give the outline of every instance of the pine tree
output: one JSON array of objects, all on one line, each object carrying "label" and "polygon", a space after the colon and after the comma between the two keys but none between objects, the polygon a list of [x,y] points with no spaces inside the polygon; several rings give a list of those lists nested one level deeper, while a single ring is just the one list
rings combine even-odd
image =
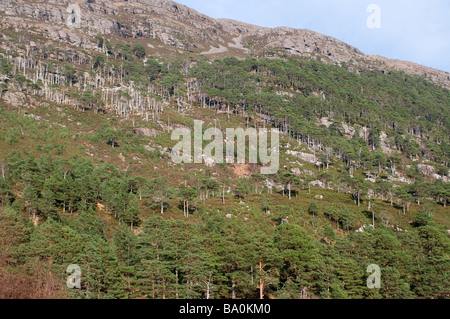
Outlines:
[{"label": "pine tree", "polygon": [[18,247],[23,244],[28,244],[30,239],[30,235],[32,231],[32,226],[22,214],[11,207],[8,206],[0,209],[0,223],[3,227],[0,227],[0,267],[1,267],[8,263],[14,264],[21,252]]},{"label": "pine tree", "polygon": [[28,184],[25,188],[23,192],[22,200],[25,202],[25,207],[27,208],[28,212],[28,213],[33,215],[33,219],[35,220],[36,218],[38,207],[38,194],[36,190],[32,185]]},{"label": "pine tree", "polygon": [[251,261],[254,266],[252,268],[253,271],[251,275],[255,277],[254,283],[258,290],[258,299],[264,299],[266,287],[272,284],[277,284],[279,279],[278,272],[280,260],[279,252],[274,244],[273,239],[265,233],[259,231],[251,235],[251,242],[254,248],[254,252],[251,256]]},{"label": "pine tree", "polygon": [[83,250],[85,246],[85,239],[76,231],[69,226],[65,225],[50,218],[43,223],[39,225],[31,235],[29,244],[23,244],[21,247],[25,261],[35,258],[41,262],[51,264],[54,270],[63,273],[68,265],[75,264],[81,265],[81,258]]},{"label": "pine tree", "polygon": [[122,298],[125,290],[123,286],[124,280],[121,273],[118,261],[109,244],[99,237],[91,237],[91,240],[87,243],[83,252],[81,268],[82,268],[82,291],[86,296],[88,298]]},{"label": "pine tree", "polygon": [[312,201],[310,204],[308,209],[308,213],[314,216],[315,218],[319,213],[319,208],[317,204],[315,203],[317,202]]},{"label": "pine tree", "polygon": [[139,236],[136,253],[139,259],[139,263],[136,267],[138,278],[138,282],[140,294],[152,299],[164,299],[173,297],[177,288],[176,276],[171,270],[171,263],[176,252],[173,240],[173,234],[168,224],[161,217],[157,216],[146,220],[143,227],[143,231]]},{"label": "pine tree", "polygon": [[265,211],[266,213],[267,214],[270,208],[270,200],[265,196],[264,195],[261,201],[261,209]]},{"label": "pine tree", "polygon": [[135,44],[133,47],[133,51],[138,58],[140,59],[145,57],[146,53],[145,48],[140,44]]},{"label": "pine tree", "polygon": [[140,220],[138,215],[139,213],[139,207],[138,200],[136,195],[130,194],[129,197],[128,205],[123,217],[124,221],[125,222],[130,225],[131,231],[133,231],[134,226],[138,224],[139,224]]},{"label": "pine tree", "polygon": [[168,206],[168,201],[171,197],[172,193],[171,189],[168,186],[168,181],[166,177],[156,178],[151,180],[149,184],[149,189],[153,202],[160,210],[162,216],[164,213],[164,208]]},{"label": "pine tree", "polygon": [[296,281],[306,266],[306,264],[314,258],[317,253],[317,249],[312,240],[303,228],[294,224],[284,224],[277,227],[274,239],[275,244],[280,253],[283,262],[283,266],[281,269],[281,278],[285,279],[290,278]]},{"label": "pine tree", "polygon": [[11,186],[8,180],[6,179],[0,179],[0,202],[1,206],[4,206],[10,203],[14,199],[14,195],[11,189]]},{"label": "pine tree", "polygon": [[323,231],[323,236],[324,240],[328,243],[330,243],[334,240],[336,239],[336,234],[333,228],[329,223],[325,224]]},{"label": "pine tree", "polygon": [[56,206],[55,194],[49,189],[47,187],[42,190],[41,194],[41,198],[39,199],[38,206],[39,211],[41,212],[44,217],[49,218],[57,218],[58,214]]}]

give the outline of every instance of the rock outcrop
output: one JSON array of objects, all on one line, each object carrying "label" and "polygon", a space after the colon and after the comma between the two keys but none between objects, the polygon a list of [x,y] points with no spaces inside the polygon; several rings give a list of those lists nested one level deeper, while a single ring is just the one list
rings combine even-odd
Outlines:
[{"label": "rock outcrop", "polygon": [[[38,34],[42,34],[49,39],[89,49],[96,48],[95,35],[103,35],[124,38],[146,39],[162,45],[154,46],[156,54],[159,50],[175,54],[193,54],[208,53],[208,56],[233,56],[242,57],[248,54],[259,56],[291,55],[317,59],[327,63],[339,65],[345,64],[353,70],[362,72],[368,69],[384,71],[389,70],[401,70],[407,73],[423,77],[442,86],[450,88],[450,73],[407,62],[392,60],[383,57],[366,55],[356,48],[337,39],[308,30],[283,27],[273,28],[265,28],[228,19],[213,19],[185,6],[169,0],[140,0],[120,1],[98,0],[71,1],[61,0],[1,0],[0,5],[0,27]],[[68,6],[80,8],[80,29],[67,27]]]}]

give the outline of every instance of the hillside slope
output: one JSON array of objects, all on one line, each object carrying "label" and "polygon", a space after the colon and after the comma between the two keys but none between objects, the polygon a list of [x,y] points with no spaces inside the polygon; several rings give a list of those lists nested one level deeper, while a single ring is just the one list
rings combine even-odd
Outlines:
[{"label": "hillside slope", "polygon": [[[174,2],[159,0],[123,1],[81,1],[81,29],[66,27],[68,1],[0,1],[0,280],[0,298],[128,298],[175,299],[186,298],[249,299],[265,298],[296,299],[319,298],[449,298],[449,179],[450,93],[447,74],[415,65],[370,57],[340,41],[310,31],[285,28],[268,29],[226,19],[215,20]],[[176,142],[171,136],[178,129],[194,129],[194,120],[203,120],[203,128],[279,129],[280,138],[279,150],[267,147],[271,154],[279,154],[279,169],[275,174],[261,175],[262,158],[253,163],[226,164],[205,155],[202,164],[176,163],[172,155]],[[66,289],[67,266],[77,264],[83,273],[79,290]],[[382,272],[382,288],[373,290],[367,287],[367,266],[377,264]]]}]

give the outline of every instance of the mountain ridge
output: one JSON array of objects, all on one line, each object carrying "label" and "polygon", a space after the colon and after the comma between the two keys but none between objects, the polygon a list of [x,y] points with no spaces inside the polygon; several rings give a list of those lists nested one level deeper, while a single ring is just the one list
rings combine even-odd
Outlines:
[{"label": "mountain ridge", "polygon": [[[258,57],[265,56],[272,57],[297,56],[316,59],[323,62],[341,66],[345,64],[352,70],[362,72],[367,69],[384,71],[389,70],[398,70],[427,79],[441,86],[450,88],[450,73],[407,61],[400,61],[374,55],[366,55],[357,48],[338,39],[305,29],[296,29],[288,27],[266,28],[226,18],[216,19],[212,18],[186,6],[170,0],[150,0],[116,1],[92,0],[74,2],[55,0],[33,1],[23,1],[1,0],[0,5],[0,22],[4,25],[12,25],[17,29],[32,26],[43,32],[49,39],[75,42],[84,47],[96,47],[93,38],[97,35],[113,35],[126,39],[132,38],[138,41],[156,40],[164,46],[171,48],[169,54],[205,54],[214,57],[234,56],[240,58],[250,55]],[[65,10],[70,4],[77,4],[81,9],[82,31],[80,35],[73,29],[62,27],[66,22],[67,14]],[[20,21],[14,18],[20,16]]]}]

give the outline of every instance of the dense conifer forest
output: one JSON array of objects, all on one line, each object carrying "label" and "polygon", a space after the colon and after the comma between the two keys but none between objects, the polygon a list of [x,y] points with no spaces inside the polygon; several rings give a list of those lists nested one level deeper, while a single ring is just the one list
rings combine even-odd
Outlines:
[{"label": "dense conifer forest", "polygon": [[[392,70],[357,69],[351,64],[334,65],[320,61],[281,54],[213,59],[202,56],[161,56],[139,42],[96,35],[94,50],[46,43],[39,35],[25,35],[5,28],[0,49],[0,298],[251,299],[365,298],[374,299],[449,298],[449,175],[450,91],[423,78]],[[175,128],[193,128],[195,120],[203,120],[206,127],[277,128],[280,132],[280,169],[276,175],[260,175],[261,164],[176,164],[171,161],[172,133]],[[367,289],[367,266],[374,264],[382,269],[381,289]],[[67,289],[68,265],[79,265],[82,274],[80,289]],[[29,47],[30,40],[40,45]]]}]

